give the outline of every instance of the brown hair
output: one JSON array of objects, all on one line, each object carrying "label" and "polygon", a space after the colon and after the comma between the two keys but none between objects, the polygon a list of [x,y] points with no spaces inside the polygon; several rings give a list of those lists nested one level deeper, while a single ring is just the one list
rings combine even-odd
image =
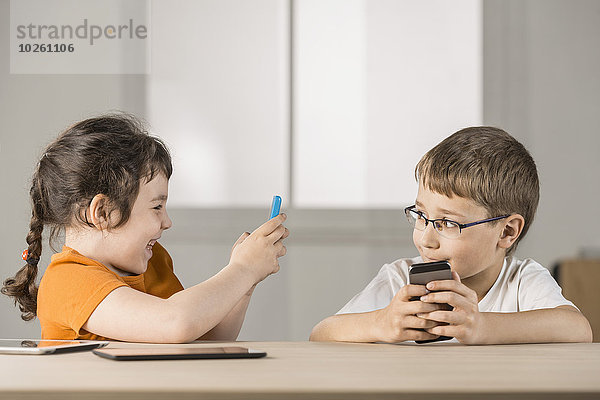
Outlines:
[{"label": "brown hair", "polygon": [[534,218],[539,199],[539,182],[535,162],[523,145],[505,131],[492,127],[470,127],[461,130],[448,137],[425,154],[415,168],[415,179],[430,190],[451,197],[455,195],[473,200],[487,210],[489,218],[509,214],[519,214],[524,217],[525,222],[521,235],[506,253],[512,255],[518,243],[526,234]]},{"label": "brown hair", "polygon": [[115,211],[119,219],[109,228],[116,228],[125,224],[128,220],[142,180],[150,181],[160,172],[169,179],[172,173],[171,157],[167,148],[160,139],[149,135],[141,122],[131,115],[123,114],[110,114],[85,120],[71,126],[46,148],[33,174],[30,192],[32,214],[26,241],[28,245],[26,264],[14,276],[4,281],[1,293],[13,297],[22,314],[21,318],[27,321],[35,318],[37,309],[37,293],[36,278],[38,270],[37,265],[42,253],[42,232],[45,226],[51,227],[50,241],[56,238],[61,230],[76,223],[94,227],[87,219],[86,209],[96,194],[104,194],[108,199],[101,211],[105,218]]}]

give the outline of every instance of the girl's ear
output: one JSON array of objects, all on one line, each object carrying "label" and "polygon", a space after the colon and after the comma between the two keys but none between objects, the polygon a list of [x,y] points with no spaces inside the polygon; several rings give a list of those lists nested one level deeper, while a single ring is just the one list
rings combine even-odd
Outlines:
[{"label": "girl's ear", "polygon": [[524,218],[518,214],[513,214],[506,218],[503,229],[499,238],[498,245],[499,247],[507,249],[511,247],[520,235],[523,229],[525,222]]},{"label": "girl's ear", "polygon": [[91,201],[89,206],[86,211],[88,216],[88,221],[94,225],[98,229],[101,231],[107,230],[109,223],[106,213],[107,208],[108,204],[108,199],[105,195],[101,194],[97,194]]}]

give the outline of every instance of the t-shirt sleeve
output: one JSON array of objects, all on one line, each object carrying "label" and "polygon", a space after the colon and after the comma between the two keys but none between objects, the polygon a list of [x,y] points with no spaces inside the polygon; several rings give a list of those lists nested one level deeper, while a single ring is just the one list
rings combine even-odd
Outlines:
[{"label": "t-shirt sleeve", "polygon": [[400,288],[406,284],[406,279],[399,274],[394,264],[385,264],[374,278],[362,291],[357,294],[340,310],[335,314],[360,313],[374,311],[386,307]]},{"label": "t-shirt sleeve", "polygon": [[38,299],[38,307],[41,307],[44,318],[70,329],[79,334],[81,328],[89,318],[94,310],[104,299],[108,294],[118,287],[127,286],[126,282],[121,281],[113,274],[97,266],[86,266],[75,264],[64,264],[53,267],[51,271],[47,271],[42,282],[44,287]]},{"label": "t-shirt sleeve", "polygon": [[563,297],[561,288],[551,275],[548,270],[539,264],[532,262],[527,265],[523,270],[519,284],[518,311],[525,311],[539,309],[554,308],[563,305],[569,305],[575,307],[573,303]]}]

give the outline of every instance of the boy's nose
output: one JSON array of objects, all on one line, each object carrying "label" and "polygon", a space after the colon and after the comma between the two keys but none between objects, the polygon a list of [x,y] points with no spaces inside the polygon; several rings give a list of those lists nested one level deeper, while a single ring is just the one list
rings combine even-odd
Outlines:
[{"label": "boy's nose", "polygon": [[421,232],[421,236],[420,241],[422,246],[428,248],[435,248],[439,247],[439,239],[438,234],[435,230],[432,223],[428,223],[424,230]]}]

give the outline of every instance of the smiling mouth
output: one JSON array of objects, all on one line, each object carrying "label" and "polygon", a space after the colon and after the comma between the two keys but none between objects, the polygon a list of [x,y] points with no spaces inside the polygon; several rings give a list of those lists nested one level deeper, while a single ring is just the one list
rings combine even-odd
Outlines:
[{"label": "smiling mouth", "polygon": [[157,242],[158,238],[156,239],[154,239],[150,240],[146,246],[146,249],[151,250],[152,250],[153,247],[156,242]]}]

